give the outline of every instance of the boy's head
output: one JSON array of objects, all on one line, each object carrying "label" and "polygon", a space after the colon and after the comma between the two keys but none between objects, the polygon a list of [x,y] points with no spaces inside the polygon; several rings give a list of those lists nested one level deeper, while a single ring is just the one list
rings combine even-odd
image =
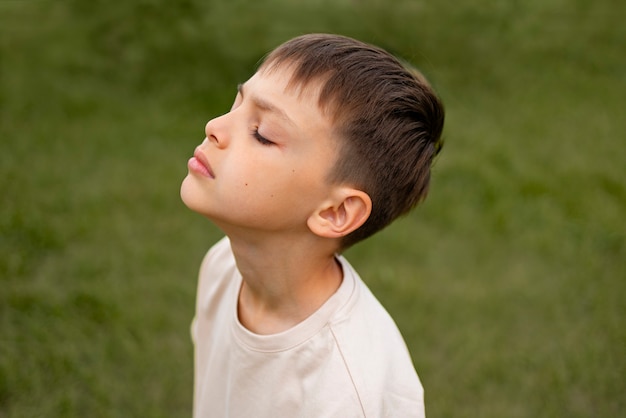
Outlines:
[{"label": "boy's head", "polygon": [[301,90],[313,83],[320,86],[318,104],[325,115],[331,119],[334,137],[339,138],[339,155],[327,178],[331,183],[346,184],[363,191],[370,197],[372,204],[371,214],[362,226],[344,237],[340,245],[344,249],[382,229],[398,217],[406,213],[427,196],[432,162],[442,145],[440,138],[444,120],[443,106],[427,82],[417,71],[407,68],[386,51],[350,38],[335,35],[313,34],[295,38],[283,44],[269,54],[261,65],[260,71],[271,71],[288,67],[292,75],[288,83],[289,88]]}]

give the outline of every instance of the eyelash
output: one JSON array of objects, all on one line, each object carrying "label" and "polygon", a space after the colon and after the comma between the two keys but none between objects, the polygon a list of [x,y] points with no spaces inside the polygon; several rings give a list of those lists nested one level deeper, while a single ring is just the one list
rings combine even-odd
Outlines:
[{"label": "eyelash", "polygon": [[258,128],[254,128],[252,132],[252,136],[261,144],[266,146],[273,145],[274,145],[274,143],[264,137],[259,133]]}]

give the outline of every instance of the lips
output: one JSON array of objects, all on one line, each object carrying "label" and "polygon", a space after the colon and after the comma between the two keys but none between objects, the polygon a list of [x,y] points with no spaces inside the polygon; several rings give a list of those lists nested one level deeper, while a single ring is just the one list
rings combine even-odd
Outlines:
[{"label": "lips", "polygon": [[197,147],[194,152],[194,156],[190,159],[188,163],[188,167],[190,170],[206,177],[215,178],[215,176],[209,163],[208,160],[202,151]]}]

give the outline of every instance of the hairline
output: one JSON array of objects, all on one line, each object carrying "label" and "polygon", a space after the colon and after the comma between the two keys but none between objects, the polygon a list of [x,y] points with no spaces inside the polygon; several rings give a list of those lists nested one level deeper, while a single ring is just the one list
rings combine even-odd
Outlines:
[{"label": "hairline", "polygon": [[335,160],[330,170],[326,175],[325,180],[330,183],[341,184],[347,184],[367,193],[362,186],[352,184],[345,178],[339,178],[337,166],[342,157],[347,154],[346,148],[349,144],[347,140],[341,135],[342,126],[345,121],[338,117],[336,110],[335,98],[331,95],[327,97],[322,96],[325,87],[333,74],[333,70],[330,69],[320,74],[316,74],[309,77],[297,77],[297,68],[301,64],[302,60],[291,57],[274,56],[269,53],[261,62],[257,69],[257,72],[266,72],[269,74],[282,70],[290,73],[286,88],[287,91],[295,91],[298,96],[302,96],[307,91],[315,90],[317,108],[321,112],[323,116],[329,118],[331,128],[330,133],[331,138],[337,139]]}]

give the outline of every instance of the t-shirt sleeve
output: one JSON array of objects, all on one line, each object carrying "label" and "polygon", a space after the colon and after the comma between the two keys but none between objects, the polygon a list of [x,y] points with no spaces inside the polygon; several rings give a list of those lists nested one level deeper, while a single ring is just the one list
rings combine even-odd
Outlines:
[{"label": "t-shirt sleeve", "polygon": [[208,250],[201,263],[198,280],[196,300],[196,312],[190,324],[190,332],[192,341],[195,345],[197,341],[198,330],[197,319],[197,311],[201,303],[202,298],[205,293],[208,284],[207,281],[210,281],[212,265],[215,261],[215,259],[228,252],[230,247],[230,242],[227,237],[223,237],[214,245]]},{"label": "t-shirt sleeve", "polygon": [[395,393],[388,393],[383,400],[383,417],[398,417],[425,418],[424,409],[424,403],[414,398],[407,398]]}]

